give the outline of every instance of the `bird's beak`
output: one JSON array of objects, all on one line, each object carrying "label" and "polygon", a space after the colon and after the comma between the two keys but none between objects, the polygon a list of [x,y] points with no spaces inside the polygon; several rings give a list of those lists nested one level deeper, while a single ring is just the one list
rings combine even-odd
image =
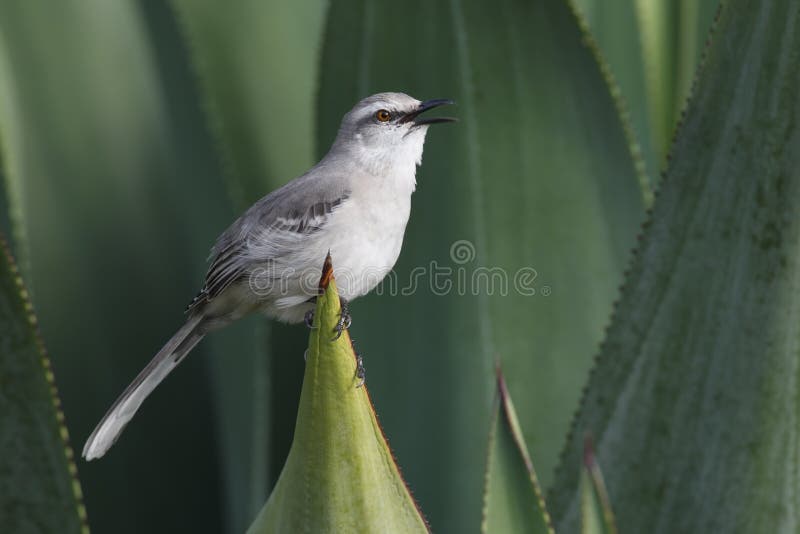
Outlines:
[{"label": "bird's beak", "polygon": [[437,123],[454,122],[458,120],[458,119],[450,117],[440,117],[420,118],[419,115],[428,110],[444,105],[452,105],[456,103],[452,100],[448,99],[433,99],[422,102],[417,109],[404,115],[399,122],[402,123],[413,121],[414,126],[427,125]]}]

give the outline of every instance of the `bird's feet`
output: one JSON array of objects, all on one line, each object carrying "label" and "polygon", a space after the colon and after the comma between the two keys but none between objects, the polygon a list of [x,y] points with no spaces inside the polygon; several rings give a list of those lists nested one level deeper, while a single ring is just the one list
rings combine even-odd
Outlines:
[{"label": "bird's feet", "polygon": [[355,377],[358,380],[355,388],[359,388],[363,386],[365,382],[365,368],[363,362],[363,358],[361,354],[356,350],[355,345],[353,340],[351,338],[351,343],[353,350],[355,354],[357,366],[356,368]]},{"label": "bird's feet", "polygon": [[307,328],[312,329],[313,329],[314,309],[310,309],[305,313],[304,318],[304,322]]},{"label": "bird's feet", "polygon": [[[304,322],[306,326],[310,329],[314,328],[313,323],[315,308],[313,307],[304,313]],[[316,296],[309,299],[306,303],[312,304],[316,303],[317,298]]]},{"label": "bird's feet", "polygon": [[341,308],[340,317],[334,329],[336,334],[333,339],[336,340],[340,338],[343,331],[349,329],[351,325],[352,321],[349,308],[349,303],[345,299],[340,297],[340,302]]},{"label": "bird's feet", "polygon": [[363,364],[363,358],[360,354],[356,353],[357,366],[356,371],[356,377],[358,381],[355,388],[359,388],[363,386],[365,382],[365,368]]}]

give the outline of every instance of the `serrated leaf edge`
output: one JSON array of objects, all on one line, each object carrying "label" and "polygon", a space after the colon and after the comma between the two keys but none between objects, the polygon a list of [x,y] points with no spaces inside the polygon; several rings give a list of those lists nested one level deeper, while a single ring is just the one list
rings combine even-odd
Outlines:
[{"label": "serrated leaf edge", "polygon": [[[618,296],[614,303],[606,326],[604,330],[604,337],[599,346],[581,394],[578,406],[574,412],[565,439],[554,474],[553,481],[558,480],[559,476],[562,471],[571,467],[567,462],[570,446],[579,429],[577,427],[578,418],[585,405],[589,387],[593,383],[598,367],[604,363],[603,351],[607,338],[608,330],[615,321],[619,303],[625,296],[629,289],[629,273],[636,261],[643,243],[647,241],[651,230],[653,218],[653,205],[646,209],[646,217],[637,236],[637,244],[631,251],[623,279],[618,291]],[[667,177],[667,171],[672,158],[672,151],[685,123],[685,118],[692,106],[698,80],[706,64],[710,44],[717,29],[719,19],[724,8],[724,2],[720,2],[706,41],[703,53],[698,65],[692,86],[671,142],[670,151],[667,155],[667,170],[660,173],[660,177],[653,191],[653,202],[654,204]],[[554,489],[550,487],[548,491]]]},{"label": "serrated leaf edge", "polygon": [[51,362],[47,354],[46,348],[40,332],[38,320],[34,312],[34,308],[8,244],[4,236],[0,234],[0,248],[9,267],[11,275],[17,288],[19,297],[23,304],[27,322],[32,332],[37,349],[41,357],[40,361],[50,395],[60,437],[64,446],[64,453],[68,471],[72,481],[72,489],[77,512],[81,525],[81,534],[90,534],[88,518],[84,502],[75,459],[74,451],[70,445],[69,436],[65,418],[57,388]]},{"label": "serrated leaf edge", "polygon": [[[654,180],[650,179],[646,162],[643,156],[641,146],[638,141],[640,135],[648,135],[648,132],[637,132],[632,122],[628,106],[609,64],[606,60],[591,31],[584,15],[576,5],[574,0],[564,0],[576,23],[582,35],[584,45],[595,60],[613,103],[622,127],[631,159],[640,189],[645,208],[650,208],[654,200],[653,186]],[[656,173],[657,169],[650,171]]]}]

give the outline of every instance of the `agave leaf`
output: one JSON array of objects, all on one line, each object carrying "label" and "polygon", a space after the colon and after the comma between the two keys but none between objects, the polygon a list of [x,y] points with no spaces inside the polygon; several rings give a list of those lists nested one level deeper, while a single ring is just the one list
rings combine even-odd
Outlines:
[{"label": "agave leaf", "polygon": [[[520,424],[527,442],[537,453],[537,466],[544,483],[548,481],[593,349],[597,345],[643,210],[643,197],[623,127],[604,78],[570,8],[561,0],[506,0],[499,2],[405,2],[346,0],[331,5],[323,56],[320,98],[320,149],[328,148],[342,116],[359,98],[377,91],[400,90],[419,98],[452,97],[459,105],[441,113],[457,115],[462,122],[430,128],[403,250],[394,276],[383,286],[383,295],[372,295],[353,304],[353,333],[365,355],[371,386],[383,393],[377,405],[408,478],[433,525],[441,524],[464,533],[480,522],[481,473],[463,467],[485,462],[484,429],[489,427],[494,387],[494,354],[503,354],[509,390],[521,407]],[[493,281],[493,289],[487,288],[488,267],[508,284]]]},{"label": "agave leaf", "polygon": [[650,135],[650,141],[655,150],[659,168],[663,164],[676,120],[674,91],[677,85],[676,58],[677,39],[674,32],[678,25],[677,3],[660,0],[636,0],[633,5],[638,22],[641,56],[642,60],[648,113],[652,129],[642,135]]},{"label": "agave leaf", "polygon": [[[32,3],[0,2],[0,29],[7,67],[2,84],[9,88],[0,121],[0,136],[8,153],[6,174],[15,236],[27,239],[15,248],[28,250],[27,278],[59,379],[60,392],[71,434],[80,444],[114,399],[183,320],[182,310],[201,284],[209,244],[232,218],[223,183],[195,101],[187,66],[154,53],[169,49],[136,3],[90,0],[83,2]],[[220,530],[218,470],[212,407],[203,355],[205,344],[154,394],[105,459],[82,466],[83,489],[94,527],[100,532],[162,532]],[[233,366],[231,354],[246,357],[247,345],[224,353]],[[158,522],[154,522],[148,511],[158,510]]]},{"label": "agave leaf", "polygon": [[222,11],[214,0],[172,0],[183,28],[200,85],[208,118],[220,145],[226,162],[231,192],[237,206],[244,208],[274,188],[305,172],[314,160],[314,95],[317,70],[317,56],[326,5],[326,0],[275,0],[268,2],[248,0],[229,5]]},{"label": "agave leaf", "polygon": [[22,201],[24,182],[21,178],[20,160],[22,136],[18,129],[19,124],[16,108],[14,104],[17,99],[10,65],[4,40],[0,38],[0,122],[3,126],[0,130],[0,155],[2,155],[2,165],[0,169],[0,204],[4,209],[0,210],[0,231],[9,237],[11,247],[24,276],[28,277],[28,257],[27,240],[24,234],[25,226],[22,222],[24,205]]},{"label": "agave leaf", "polygon": [[[647,98],[647,105],[652,127],[650,132],[651,140],[657,153],[659,166],[657,172],[663,166],[678,119],[690,91],[705,40],[709,34],[712,18],[719,4],[718,0],[698,2],[683,0],[676,2],[665,0],[636,0],[635,6],[639,29],[644,70],[644,82]],[[620,56],[614,58],[614,63],[624,70],[627,58]]]},{"label": "agave leaf", "polygon": [[273,493],[249,530],[249,534],[289,532],[396,532],[400,533],[429,532],[401,476],[376,417],[366,387],[357,387],[356,358],[348,332],[334,340],[334,328],[339,319],[341,310],[329,255],[326,260],[320,284],[321,295],[318,299],[306,357],[306,367],[296,427],[290,452]]},{"label": "agave leaf", "polygon": [[[699,2],[691,0],[680,0],[677,17],[676,38],[678,50],[676,54],[676,83],[673,92],[674,120],[677,120],[679,113],[684,110],[689,97],[706,47],[709,43],[715,17],[722,6],[719,0],[714,0]],[[675,126],[670,129],[670,135],[674,134]]]},{"label": "agave leaf", "polygon": [[619,86],[624,105],[630,114],[635,136],[645,160],[648,176],[657,177],[665,165],[666,155],[680,111],[684,108],[718,4],[717,0],[698,1],[694,0],[573,0],[583,14],[604,58],[608,61],[610,71]]},{"label": "agave leaf", "polygon": [[3,531],[16,533],[39,532],[89,533],[81,489],[50,362],[37,331],[37,322],[27,293],[4,238],[0,236],[0,374],[2,381],[0,388],[0,515]]},{"label": "agave leaf", "polygon": [[484,499],[483,518],[481,531],[485,534],[520,533],[554,533],[534,468],[524,440],[517,416],[499,366],[497,372],[497,396],[490,435]]},{"label": "agave leaf", "polygon": [[582,446],[579,435],[588,430],[595,434],[598,456],[614,468],[605,474],[619,524],[631,532],[796,532],[800,526],[798,515],[797,435],[798,357],[800,353],[800,221],[798,203],[800,196],[800,64],[800,5],[792,1],[731,0],[723,9],[684,124],[678,133],[669,168],[586,393],[548,502],[558,530],[576,532],[579,519],[578,464]]},{"label": "agave leaf", "polygon": [[580,479],[581,505],[581,534],[616,534],[617,532],[615,520],[601,470],[596,460],[591,438],[587,436],[584,441],[584,459]]},{"label": "agave leaf", "polygon": [[603,59],[608,62],[608,67],[611,78],[610,83],[616,84],[619,88],[622,105],[629,114],[635,142],[638,146],[648,180],[653,180],[662,166],[663,155],[654,143],[652,119],[648,99],[641,31],[634,0],[574,0],[575,5],[588,26],[588,30],[595,40]]}]

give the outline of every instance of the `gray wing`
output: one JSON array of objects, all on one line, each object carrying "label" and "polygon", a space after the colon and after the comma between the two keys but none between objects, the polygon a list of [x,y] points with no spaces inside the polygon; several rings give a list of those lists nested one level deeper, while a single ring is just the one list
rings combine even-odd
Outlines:
[{"label": "gray wing", "polygon": [[280,244],[299,240],[321,230],[328,222],[332,213],[348,201],[351,192],[344,186],[345,180],[315,177],[310,172],[262,198],[252,206],[217,239],[209,257],[211,261],[202,289],[186,309],[191,310],[203,303],[211,300],[244,275],[256,263],[261,264],[278,259],[288,251]]}]

